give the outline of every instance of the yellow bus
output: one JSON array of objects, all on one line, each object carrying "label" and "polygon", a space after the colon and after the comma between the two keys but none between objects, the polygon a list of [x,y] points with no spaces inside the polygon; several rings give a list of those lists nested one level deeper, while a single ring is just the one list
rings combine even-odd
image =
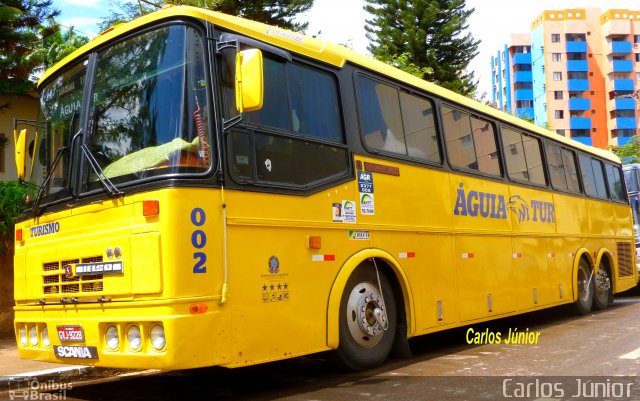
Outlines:
[{"label": "yellow bus", "polygon": [[29,211],[16,226],[15,271],[15,332],[21,358],[110,367],[175,369],[213,366],[238,367],[332,350],[337,360],[353,370],[377,366],[411,337],[569,303],[583,313],[609,305],[614,294],[636,286],[632,222],[619,160],[608,152],[581,145],[339,46],[267,25],[197,8],[170,7],[107,31],[46,72],[39,83],[44,130],[17,134],[17,162],[41,190],[29,200]]}]

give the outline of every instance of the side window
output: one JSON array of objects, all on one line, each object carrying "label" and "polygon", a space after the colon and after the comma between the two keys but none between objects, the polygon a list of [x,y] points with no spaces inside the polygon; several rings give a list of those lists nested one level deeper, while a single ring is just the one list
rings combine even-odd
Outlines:
[{"label": "side window", "polygon": [[503,127],[501,131],[503,145],[504,155],[507,165],[508,174],[511,179],[523,181],[541,185],[546,185],[546,181],[542,164],[542,159],[539,139],[521,133],[509,128]]},{"label": "side window", "polygon": [[585,155],[580,155],[579,159],[582,175],[582,179],[585,191],[588,196],[596,198],[601,198],[606,199],[607,195],[606,188],[602,171],[602,163],[599,161]]},{"label": "side window", "polygon": [[575,193],[580,193],[580,186],[576,161],[574,152],[563,148],[562,151],[562,155],[568,191]]},{"label": "side window", "polygon": [[357,79],[358,103],[364,140],[366,145],[373,149],[407,156],[433,162],[440,162],[441,158],[438,146],[433,107],[432,101],[400,91],[393,87],[360,75]]},{"label": "side window", "polygon": [[488,121],[481,119],[456,109],[443,105],[441,108],[444,133],[447,147],[448,157],[452,165],[456,167],[473,170],[492,175],[500,176],[500,169],[493,124]]},{"label": "side window", "polygon": [[610,164],[606,163],[605,166],[606,173],[611,199],[618,201],[626,202],[627,200],[625,189],[622,180],[622,174],[621,169]]},{"label": "side window", "polygon": [[580,193],[580,186],[577,171],[577,166],[574,152],[551,143],[547,142],[545,146],[547,157],[549,173],[553,188],[574,193]]},{"label": "side window", "polygon": [[562,155],[560,146],[555,145],[547,142],[545,146],[547,157],[548,168],[552,186],[555,189],[566,191],[567,190],[567,186]]},{"label": "side window", "polygon": [[243,114],[243,123],[249,123],[242,128],[236,127],[229,132],[230,170],[234,178],[244,182],[265,182],[307,188],[332,178],[340,177],[349,170],[348,150],[345,144],[337,81],[330,73],[304,65],[279,61],[264,57],[264,100],[263,109]]}]

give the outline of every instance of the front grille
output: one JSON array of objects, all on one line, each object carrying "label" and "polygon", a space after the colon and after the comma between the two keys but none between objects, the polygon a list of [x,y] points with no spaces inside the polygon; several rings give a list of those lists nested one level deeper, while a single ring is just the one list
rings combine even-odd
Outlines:
[{"label": "front grille", "polygon": [[634,269],[633,259],[632,244],[624,242],[618,242],[617,246],[618,268],[619,274],[621,277],[633,275]]},{"label": "front grille", "polygon": [[64,267],[70,264],[102,262],[103,256],[96,256],[79,259],[66,260],[51,262],[47,262],[43,264],[43,295],[62,294],[72,294],[93,293],[103,291],[103,274],[70,277],[66,277]]}]

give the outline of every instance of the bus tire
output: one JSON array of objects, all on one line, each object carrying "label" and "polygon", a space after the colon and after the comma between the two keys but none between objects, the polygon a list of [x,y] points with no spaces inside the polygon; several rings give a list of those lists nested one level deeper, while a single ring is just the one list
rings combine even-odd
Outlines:
[{"label": "bus tire", "polygon": [[591,274],[591,270],[587,261],[583,257],[579,263],[577,277],[577,282],[578,296],[576,302],[576,308],[578,313],[583,315],[588,314],[591,310],[594,296],[593,293],[593,282],[590,278]]},{"label": "bus tire", "polygon": [[[382,287],[382,293],[380,291],[376,269],[372,264],[366,264],[358,267],[352,274],[346,284],[341,300],[339,314],[339,345],[335,353],[335,362],[341,367],[348,370],[355,371],[370,369],[381,365],[387,358],[393,346],[396,329],[396,304],[392,288],[383,271],[379,270],[379,281]],[[385,321],[380,316],[380,311],[385,311],[387,324],[386,331],[383,326]]]},{"label": "bus tire", "polygon": [[595,308],[602,310],[612,303],[613,299],[613,293],[611,283],[611,277],[607,263],[603,260],[602,260],[597,274],[594,274],[593,280],[594,286],[594,304]]}]

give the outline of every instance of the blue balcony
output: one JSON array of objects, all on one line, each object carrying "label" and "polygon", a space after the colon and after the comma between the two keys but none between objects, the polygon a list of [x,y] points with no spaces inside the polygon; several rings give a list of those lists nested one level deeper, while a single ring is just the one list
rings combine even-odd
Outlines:
[{"label": "blue balcony", "polygon": [[525,82],[532,82],[532,72],[530,71],[516,71],[518,72],[514,72],[514,83]]},{"label": "blue balcony", "polygon": [[619,99],[615,99],[615,108],[618,110],[635,110],[636,104],[636,100],[633,98],[617,98]]},{"label": "blue balcony", "polygon": [[589,80],[587,79],[570,79],[566,82],[568,82],[568,90],[571,91],[588,91],[589,89]]},{"label": "blue balcony", "polygon": [[533,100],[533,90],[531,89],[518,89],[514,91],[514,96],[516,101],[523,100]]},{"label": "blue balcony", "polygon": [[568,107],[570,111],[585,110],[589,110],[590,108],[590,99],[586,98],[570,98],[568,103]]},{"label": "blue balcony", "polygon": [[631,42],[625,41],[614,41],[612,42],[611,43],[611,52],[614,53],[631,53],[632,49],[632,45]]},{"label": "blue balcony", "polygon": [[570,138],[585,145],[591,146],[593,145],[593,141],[591,137],[588,137],[579,136],[575,137],[572,137]]},{"label": "blue balcony", "polygon": [[631,136],[627,137],[623,136],[617,136],[618,146],[621,146],[627,144],[633,137]]},{"label": "blue balcony", "polygon": [[570,41],[566,42],[566,52],[569,53],[586,53],[587,51],[587,42],[583,41]]},{"label": "blue balcony", "polygon": [[617,91],[634,91],[634,80],[630,79],[617,79],[615,80],[614,81],[614,90]]},{"label": "blue balcony", "polygon": [[617,117],[616,120],[617,129],[636,129],[637,127],[637,123],[635,118],[633,117]]},{"label": "blue balcony", "polygon": [[586,60],[568,60],[567,63],[567,71],[572,72],[587,72],[588,70],[588,61]]},{"label": "blue balcony", "polygon": [[520,118],[527,119],[534,119],[534,109],[532,108],[516,108],[515,111],[515,115]]},{"label": "blue balcony", "polygon": [[570,129],[574,130],[575,129],[591,129],[591,118],[587,117],[572,117],[574,118],[570,118]]},{"label": "blue balcony", "polygon": [[529,53],[515,53],[513,57],[513,65],[524,64],[531,64],[531,54]]},{"label": "blue balcony", "polygon": [[631,60],[613,60],[613,72],[629,72],[633,71],[633,64]]}]

